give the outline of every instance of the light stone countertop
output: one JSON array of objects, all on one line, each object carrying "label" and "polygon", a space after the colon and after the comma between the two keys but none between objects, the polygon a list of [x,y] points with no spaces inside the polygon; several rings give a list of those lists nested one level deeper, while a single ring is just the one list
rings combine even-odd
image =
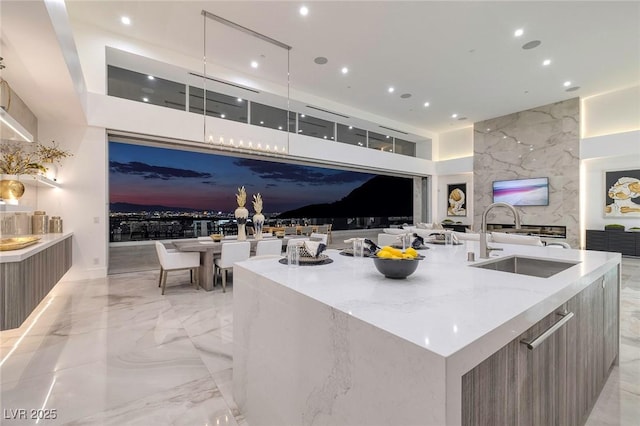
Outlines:
[{"label": "light stone countertop", "polygon": [[493,247],[502,247],[504,251],[492,253],[492,259],[517,254],[532,257],[580,262],[548,279],[469,267],[474,263],[484,263],[487,259],[467,262],[467,252],[474,251],[478,259],[479,248],[477,242],[467,242],[457,246],[428,245],[431,249],[420,251],[425,257],[415,273],[403,280],[388,279],[376,271],[372,258],[356,259],[341,255],[335,250],[326,251],[334,262],[327,265],[291,268],[273,259],[245,261],[236,265],[391,333],[446,358],[465,351],[464,364],[474,365],[510,341],[579,292],[594,280],[622,261],[620,254],[603,252],[492,243]]},{"label": "light stone countertop", "polygon": [[[71,232],[55,233],[50,233],[39,235],[32,235],[34,236],[41,237],[40,241],[37,243],[18,250],[0,251],[0,263],[20,262],[49,247],[65,239],[74,233],[70,231]],[[3,238],[12,238],[16,236],[3,236]]]}]

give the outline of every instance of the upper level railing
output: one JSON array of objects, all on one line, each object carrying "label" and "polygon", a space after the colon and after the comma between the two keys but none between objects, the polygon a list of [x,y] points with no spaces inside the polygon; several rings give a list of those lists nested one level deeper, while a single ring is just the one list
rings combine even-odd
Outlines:
[{"label": "upper level railing", "polygon": [[219,118],[308,136],[412,157],[416,157],[416,143],[387,134],[375,132],[365,129],[357,128],[352,125],[311,116],[303,113],[283,109],[227,94],[206,90],[206,103],[204,97],[205,90],[188,84],[173,81],[119,67],[108,65],[108,77],[107,95],[203,115],[206,104],[206,115]]}]

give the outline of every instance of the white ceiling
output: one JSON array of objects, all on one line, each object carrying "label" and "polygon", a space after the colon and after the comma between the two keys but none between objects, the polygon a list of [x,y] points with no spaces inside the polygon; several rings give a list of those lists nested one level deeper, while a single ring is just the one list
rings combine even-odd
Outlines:
[{"label": "white ceiling", "polygon": [[[441,132],[468,126],[474,122],[578,96],[585,97],[640,84],[640,2],[579,2],[567,1],[545,2],[398,2],[331,1],[307,2],[310,14],[303,18],[297,11],[303,2],[239,1],[74,1],[66,1],[71,21],[79,21],[197,58],[203,57],[203,9],[292,46],[290,54],[291,85],[293,89],[422,129]],[[283,55],[261,41],[248,41],[245,34],[219,26],[209,25],[207,54],[228,68],[261,78],[283,82]],[[248,63],[262,54],[264,65],[254,71]],[[523,50],[521,46],[532,39],[543,43],[535,49]],[[568,80],[581,89],[566,93],[563,83]],[[130,16],[133,25],[127,27],[118,22],[121,15]],[[317,55],[329,58],[327,65],[316,65],[313,60]],[[513,37],[516,28],[524,29],[523,37]],[[349,66],[350,72],[345,76],[340,73],[341,66]],[[546,58],[553,60],[549,67],[541,66]],[[468,120],[451,119],[453,112]],[[393,95],[386,92],[389,85],[396,87]],[[399,96],[405,93],[413,95],[406,100]]]}]

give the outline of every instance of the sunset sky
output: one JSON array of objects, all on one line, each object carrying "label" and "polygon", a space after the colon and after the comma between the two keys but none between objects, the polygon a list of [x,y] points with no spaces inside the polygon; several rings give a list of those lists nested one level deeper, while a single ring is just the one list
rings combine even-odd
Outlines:
[{"label": "sunset sky", "polygon": [[247,192],[247,208],[253,213],[253,207],[250,202],[253,194],[262,193],[265,213],[280,212],[311,204],[333,202],[342,198],[376,175],[371,174],[232,157],[114,142],[109,142],[109,182],[111,203],[120,202],[147,205],[161,205],[169,207],[185,207],[201,210],[232,212],[237,206],[235,195],[239,187],[244,185]]}]

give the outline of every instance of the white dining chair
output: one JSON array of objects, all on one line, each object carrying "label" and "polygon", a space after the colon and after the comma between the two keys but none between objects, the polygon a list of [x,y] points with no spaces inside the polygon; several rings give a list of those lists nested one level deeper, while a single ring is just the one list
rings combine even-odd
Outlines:
[{"label": "white dining chair", "polygon": [[246,241],[242,242],[229,242],[222,245],[220,258],[216,259],[214,262],[214,287],[217,283],[217,279],[218,275],[222,275],[222,280],[223,292],[226,292],[226,279],[228,270],[233,268],[234,263],[237,262],[249,259],[250,255],[250,242]]},{"label": "white dining chair", "polygon": [[297,227],[295,226],[285,226],[284,229],[285,235],[297,235]]},{"label": "white dining chair", "polygon": [[399,244],[401,240],[397,234],[379,233],[377,237],[377,245],[381,247],[394,245]]},{"label": "white dining chair", "polygon": [[295,244],[302,244],[303,241],[309,241],[309,237],[298,237],[296,238],[289,238],[287,242],[287,246]]},{"label": "white dining chair", "polygon": [[326,245],[327,243],[328,236],[327,234],[317,233],[311,233],[310,236],[309,235],[311,241],[317,241],[321,242]]},{"label": "white dining chair", "polygon": [[156,240],[155,244],[159,262],[161,266],[159,280],[159,287],[162,287],[162,295],[164,295],[166,286],[167,274],[169,271],[190,270],[191,280],[194,284],[196,289],[198,289],[198,272],[200,265],[200,254],[197,252],[181,252],[173,250],[169,250],[160,242]]},{"label": "white dining chair", "polygon": [[255,256],[274,255],[282,255],[282,240],[278,239],[270,239],[268,240],[262,240],[258,241],[256,248]]}]

